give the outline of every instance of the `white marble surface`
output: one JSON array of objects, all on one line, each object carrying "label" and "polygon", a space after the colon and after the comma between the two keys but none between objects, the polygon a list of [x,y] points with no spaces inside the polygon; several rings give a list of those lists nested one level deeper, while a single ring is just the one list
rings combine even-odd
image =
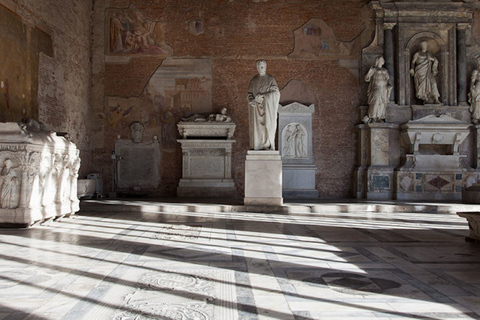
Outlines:
[{"label": "white marble surface", "polygon": [[79,201],[77,197],[77,181],[80,164],[79,151],[74,143],[68,139],[68,135],[59,135],[55,132],[45,130],[41,123],[31,120],[27,123],[0,123],[0,224],[8,224],[14,226],[28,226],[35,222],[75,214],[79,209]]},{"label": "white marble surface", "polygon": [[469,230],[466,220],[456,215],[456,211],[480,211],[480,206],[425,203],[366,202],[362,203],[342,202],[286,203],[281,213],[244,212],[245,207],[228,202],[202,203],[195,202],[137,201],[104,200],[83,202],[81,213],[73,217],[21,230],[0,228],[1,257],[0,264],[0,319],[61,319],[65,320],[118,319],[122,317],[184,319],[269,319],[309,320],[324,319],[478,319],[480,315],[480,246],[463,241]]},{"label": "white marble surface", "polygon": [[203,139],[180,139],[176,140],[181,144],[182,152],[182,177],[179,182],[177,190],[177,196],[184,197],[235,197],[235,188],[232,176],[232,146],[235,140]]},{"label": "white marble surface", "polygon": [[283,203],[282,192],[282,160],[279,151],[264,151],[248,150],[245,163],[245,194],[244,201],[245,205],[267,205],[278,206]]}]

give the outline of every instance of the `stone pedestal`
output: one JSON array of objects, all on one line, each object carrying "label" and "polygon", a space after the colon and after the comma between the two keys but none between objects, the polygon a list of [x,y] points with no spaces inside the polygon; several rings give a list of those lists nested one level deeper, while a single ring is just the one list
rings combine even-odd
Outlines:
[{"label": "stone pedestal", "polygon": [[183,139],[176,140],[181,144],[183,156],[183,173],[177,189],[177,196],[182,197],[235,197],[236,192],[231,172],[231,164],[232,146],[235,140],[231,140],[234,134],[236,125],[229,120],[225,122],[218,121],[204,122],[195,122],[182,121],[177,124],[178,130]]},{"label": "stone pedestal", "polygon": [[248,150],[245,163],[245,192],[244,205],[251,205],[274,206],[280,206],[283,204],[282,191],[282,160],[279,151],[266,151]]},{"label": "stone pedestal", "polygon": [[177,196],[182,197],[235,197],[235,192],[234,182],[231,175],[231,159],[232,145],[236,140],[223,140],[191,139],[179,139],[178,142],[181,143],[183,156],[183,173],[177,189]]},{"label": "stone pedestal", "polygon": [[365,198],[373,200],[385,200],[392,199],[394,188],[394,166],[391,165],[392,151],[390,146],[391,142],[391,135],[398,130],[398,125],[387,123],[370,123],[358,126],[359,132],[359,145],[360,149],[359,166],[357,170],[357,198]]},{"label": "stone pedestal", "polygon": [[70,216],[79,210],[79,201],[77,197],[77,181],[80,164],[79,152],[74,143],[62,136],[58,136],[55,132],[44,131],[36,124],[0,123],[0,224],[21,226],[25,227],[37,222],[64,216]]}]

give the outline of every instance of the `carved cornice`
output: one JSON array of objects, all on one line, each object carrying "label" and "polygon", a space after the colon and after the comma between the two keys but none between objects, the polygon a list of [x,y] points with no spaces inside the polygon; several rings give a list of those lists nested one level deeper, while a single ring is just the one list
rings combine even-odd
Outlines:
[{"label": "carved cornice", "polygon": [[376,12],[376,17],[384,20],[385,23],[405,22],[418,23],[464,23],[468,25],[472,23],[474,7],[474,3],[467,3],[464,1],[454,1],[450,2],[440,1],[435,1],[413,0],[411,1],[373,1],[369,3],[370,8]]},{"label": "carved cornice", "polygon": [[313,114],[315,110],[315,107],[313,103],[309,106],[304,105],[297,102],[293,103],[285,106],[280,106],[278,110],[279,115],[280,114]]}]

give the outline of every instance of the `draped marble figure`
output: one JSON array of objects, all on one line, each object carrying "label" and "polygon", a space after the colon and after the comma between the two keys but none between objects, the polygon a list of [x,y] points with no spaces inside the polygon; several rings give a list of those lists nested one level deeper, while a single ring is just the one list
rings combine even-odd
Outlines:
[{"label": "draped marble figure", "polygon": [[415,53],[412,59],[411,64],[410,75],[414,77],[414,80],[416,92],[416,97],[424,101],[425,104],[432,104],[430,103],[440,104],[439,98],[440,96],[435,77],[438,72],[438,61],[427,49],[429,44],[425,41],[420,42],[420,50]]},{"label": "draped marble figure", "polygon": [[250,148],[254,150],[275,150],[275,136],[277,124],[277,114],[280,97],[280,92],[274,77],[266,73],[267,64],[265,60],[259,60],[256,65],[258,72],[250,81],[248,88],[249,116]]},{"label": "draped marble figure", "polygon": [[480,118],[480,55],[476,59],[476,69],[472,71],[471,77],[470,90],[469,94],[470,110],[472,114],[472,123],[478,123]]},{"label": "draped marble figure", "polygon": [[372,66],[365,77],[365,81],[369,83],[368,92],[367,90],[369,108],[368,111],[368,117],[370,121],[372,120],[376,122],[383,121],[386,117],[386,108],[388,104],[392,88],[392,86],[388,72],[383,66],[385,62],[383,56],[378,56],[375,61],[375,66]]}]

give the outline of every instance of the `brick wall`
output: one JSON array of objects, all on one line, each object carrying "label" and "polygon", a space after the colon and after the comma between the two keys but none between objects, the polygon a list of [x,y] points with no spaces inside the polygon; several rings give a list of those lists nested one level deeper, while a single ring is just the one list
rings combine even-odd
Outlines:
[{"label": "brick wall", "polygon": [[[21,1],[9,0],[0,0],[0,4],[20,17],[22,21],[28,28],[39,29],[51,39],[51,46],[53,52],[42,51],[37,54],[38,64],[38,116],[33,117],[44,123],[49,130],[60,132],[68,132],[81,151],[82,163],[79,176],[84,176],[90,169],[90,141],[88,130],[90,113],[91,63],[91,25],[90,20],[92,5],[91,1],[66,0],[53,2],[49,1],[25,0]],[[19,121],[22,119],[9,119],[9,121]]]},{"label": "brick wall", "polygon": [[[165,43],[172,48],[174,58],[208,58],[212,60],[212,101],[214,111],[226,106],[237,125],[233,155],[233,174],[239,197],[243,197],[244,162],[248,144],[248,115],[246,99],[248,82],[256,73],[255,61],[261,58],[267,59],[268,73],[274,75],[281,89],[292,79],[300,80],[316,93],[313,140],[315,163],[318,167],[317,186],[321,197],[348,197],[352,195],[352,180],[356,157],[356,139],[354,127],[356,123],[357,109],[360,104],[357,71],[343,67],[342,59],[356,66],[360,56],[360,50],[372,40],[373,21],[371,12],[366,5],[368,0],[322,1],[301,0],[291,1],[216,0],[209,1],[145,0],[141,1],[99,0],[94,5],[93,54],[93,88],[92,105],[95,113],[106,114],[105,97],[135,97],[141,95],[150,77],[161,64],[163,58],[137,55],[105,61],[106,25],[105,10],[111,8],[128,8],[132,3],[151,20],[164,22]],[[295,44],[294,31],[313,18],[322,19],[332,28],[337,40],[347,42],[358,40],[351,53],[347,56],[323,55],[312,58],[289,59],[288,55],[293,52]],[[93,141],[94,167],[101,170],[106,188],[110,188],[111,164],[107,159],[114,148],[115,130],[107,127],[105,121],[97,121],[95,125],[97,135]],[[179,145],[175,153],[163,153],[162,158],[162,186],[156,191],[162,195],[173,195],[181,175],[181,151]],[[192,21],[202,21],[204,32],[198,36],[189,32],[188,23]]]}]

